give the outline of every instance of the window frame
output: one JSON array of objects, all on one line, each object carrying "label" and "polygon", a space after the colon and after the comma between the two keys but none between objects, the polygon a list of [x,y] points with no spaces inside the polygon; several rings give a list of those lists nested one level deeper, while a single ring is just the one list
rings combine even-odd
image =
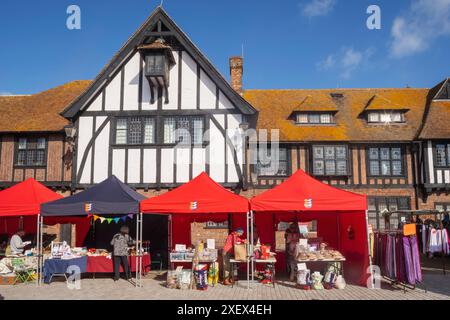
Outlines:
[{"label": "window frame", "polygon": [[[204,115],[164,115],[160,117],[161,121],[160,125],[161,127],[161,131],[160,144],[166,146],[170,146],[191,147],[198,146],[204,147],[207,145],[207,141],[204,141],[204,135],[206,131],[206,121]],[[175,119],[175,131],[179,129],[178,122],[179,118],[188,118],[189,122],[189,130],[191,137],[190,144],[183,143],[179,143],[175,135],[175,142],[165,143],[164,128],[165,120],[169,118]],[[194,137],[194,132],[193,119],[200,118],[202,122],[202,139],[201,143],[195,143],[192,138]]]},{"label": "window frame", "polygon": [[[367,177],[374,178],[403,178],[407,176],[406,150],[406,148],[404,145],[384,144],[377,144],[375,145],[367,145],[365,149],[366,155],[366,171]],[[402,171],[400,175],[392,175],[393,169],[393,165],[391,164],[395,161],[400,161],[402,166]],[[390,165],[390,175],[385,175],[381,174],[382,170],[381,165],[382,161],[389,161]],[[386,160],[387,159],[381,159],[380,152],[381,148],[389,148],[390,159]],[[372,174],[370,165],[372,161],[378,161],[379,175]],[[401,155],[401,159],[392,159],[392,148],[400,148]],[[375,160],[370,158],[370,148],[378,148],[378,159]]]},{"label": "window frame", "polygon": [[[367,196],[368,208],[367,212],[369,224],[371,219],[376,218],[376,226],[372,225],[375,230],[380,230],[380,219],[383,219],[384,223],[384,229],[386,229],[386,226],[384,218],[379,208],[379,203],[383,200],[389,210],[389,205],[393,203],[389,200],[395,200],[397,208],[397,210],[411,210],[411,197],[405,196]],[[369,209],[371,200],[375,201],[375,211]],[[400,208],[400,200],[406,200],[406,208]],[[403,216],[408,216],[408,214],[401,215],[397,214],[397,222]],[[393,225],[389,220],[389,226],[391,227]],[[395,225],[395,229],[397,229],[397,225]]]},{"label": "window frame", "polygon": [[[15,137],[14,146],[13,168],[15,169],[40,168],[46,168],[48,163],[48,135],[41,135],[35,134],[37,135],[23,135]],[[22,165],[18,163],[19,157],[19,152],[25,152],[27,158],[28,152],[32,150],[40,150],[44,152],[43,163],[39,164],[32,165],[26,164]],[[38,139],[44,139],[45,147],[43,148],[36,148],[32,149],[28,148],[28,144],[31,142],[35,142],[37,144]],[[27,146],[25,149],[19,149],[19,143],[20,139],[27,139]]]},{"label": "window frame", "polygon": [[[446,169],[450,168],[450,141],[444,140],[446,141],[434,142],[433,143],[433,164],[435,168],[439,168]],[[446,146],[445,151],[446,164],[445,166],[437,164],[437,145],[444,145]]]},{"label": "window frame", "polygon": [[[311,174],[316,177],[322,177],[320,178],[327,177],[334,178],[345,177],[349,177],[351,174],[351,155],[349,150],[349,146],[346,144],[312,144],[310,150],[310,162]],[[336,147],[344,147],[346,155],[345,162],[346,160],[346,174],[327,174],[326,169],[326,165],[325,148],[328,147],[334,147],[334,159],[332,159],[335,163],[335,171],[337,171],[337,162],[340,160],[342,161],[343,159],[337,159]],[[316,157],[315,159],[314,149],[317,147],[323,147],[323,158],[322,158],[324,165],[324,169],[323,167],[324,173],[322,174],[315,174],[315,165]],[[319,161],[322,159],[316,159]]]},{"label": "window frame", "polygon": [[[294,120],[296,125],[304,126],[308,125],[309,126],[321,125],[320,126],[334,125],[336,124],[335,119],[335,112],[319,111],[317,112],[296,112],[294,115]],[[300,115],[306,115],[307,117],[307,122],[299,122],[298,120]],[[322,122],[322,115],[329,115],[330,117],[330,122]],[[318,116],[318,122],[312,122],[311,119],[312,116]]]},{"label": "window frame", "polygon": [[[258,166],[259,160],[257,157],[255,165],[253,166],[253,170],[257,175],[258,179],[277,178],[284,178],[289,177],[292,173],[291,151],[290,147],[286,145],[285,145],[279,145],[280,150],[281,148],[286,150],[286,160],[282,160],[286,162],[286,173],[285,175],[279,174],[278,173],[274,175],[259,175],[258,170]],[[267,146],[268,150],[270,150],[270,146]],[[259,149],[258,148],[258,152],[257,155],[259,153]]]},{"label": "window frame", "polygon": [[442,206],[444,209],[444,213],[446,213],[450,212],[450,202],[435,202],[434,205],[434,209],[437,210],[436,206]]},{"label": "window frame", "polygon": [[[113,141],[112,145],[119,147],[125,147],[129,146],[133,147],[140,146],[151,146],[157,144],[157,121],[156,116],[142,115],[136,116],[118,116],[114,118],[114,124]],[[139,118],[141,122],[141,143],[133,144],[129,143],[130,129],[130,123],[132,118]],[[119,119],[127,119],[126,138],[127,139],[126,143],[117,143],[117,125]],[[145,118],[153,119],[153,142],[149,143],[145,143]]]},{"label": "window frame", "polygon": [[[382,124],[402,124],[406,123],[405,111],[393,110],[368,110],[366,116],[366,122],[369,124],[377,125]],[[399,113],[402,120],[398,121],[388,121],[390,122],[381,121],[381,118],[382,114],[393,114],[395,113]],[[371,114],[377,114],[377,116],[379,120],[377,121],[370,121],[370,118]],[[392,115],[391,118],[392,120]]]}]

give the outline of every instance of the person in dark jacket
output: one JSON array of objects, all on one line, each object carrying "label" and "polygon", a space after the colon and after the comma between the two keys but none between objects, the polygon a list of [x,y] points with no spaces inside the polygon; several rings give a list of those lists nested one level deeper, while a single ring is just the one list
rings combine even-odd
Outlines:
[{"label": "person in dark jacket", "polygon": [[114,236],[110,244],[113,246],[113,252],[114,274],[114,281],[119,280],[120,276],[120,265],[122,264],[123,268],[125,272],[125,277],[128,281],[131,278],[128,261],[128,248],[136,243],[129,235],[129,226],[123,226],[120,228],[120,232],[115,235]]}]

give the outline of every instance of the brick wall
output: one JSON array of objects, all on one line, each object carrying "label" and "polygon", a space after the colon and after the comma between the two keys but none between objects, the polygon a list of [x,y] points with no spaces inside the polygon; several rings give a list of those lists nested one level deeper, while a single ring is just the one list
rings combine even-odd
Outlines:
[{"label": "brick wall", "polygon": [[215,245],[217,250],[224,247],[225,242],[228,235],[228,229],[224,229],[206,228],[206,223],[192,222],[191,225],[191,239],[192,245],[196,245],[198,241],[202,241],[206,244],[207,239],[215,239]]}]

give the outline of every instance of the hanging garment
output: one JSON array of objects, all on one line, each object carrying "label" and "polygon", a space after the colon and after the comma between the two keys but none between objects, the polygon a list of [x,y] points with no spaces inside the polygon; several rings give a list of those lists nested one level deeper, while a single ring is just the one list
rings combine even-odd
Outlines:
[{"label": "hanging garment", "polygon": [[404,254],[402,238],[400,237],[396,237],[397,255],[397,281],[401,282],[405,282],[406,280],[405,263],[404,258]]},{"label": "hanging garment", "polygon": [[423,255],[424,254],[426,254],[427,246],[427,232],[426,227],[423,223],[421,226],[421,235],[422,247],[421,247]]},{"label": "hanging garment", "polygon": [[422,275],[420,257],[417,238],[415,236],[409,238],[412,250],[412,256],[415,273],[416,282],[422,282],[423,278]]},{"label": "hanging garment", "polygon": [[445,255],[448,255],[449,253],[448,235],[447,231],[444,227],[444,229],[440,230],[441,238],[440,236],[441,242],[442,250]]},{"label": "hanging garment", "polygon": [[433,253],[442,251],[440,240],[441,240],[440,233],[434,228],[432,228],[429,233],[428,248],[428,252]]},{"label": "hanging garment", "polygon": [[408,237],[403,237],[403,247],[405,259],[405,265],[406,277],[409,284],[414,285],[415,285],[415,273],[413,260],[412,258],[411,245]]}]

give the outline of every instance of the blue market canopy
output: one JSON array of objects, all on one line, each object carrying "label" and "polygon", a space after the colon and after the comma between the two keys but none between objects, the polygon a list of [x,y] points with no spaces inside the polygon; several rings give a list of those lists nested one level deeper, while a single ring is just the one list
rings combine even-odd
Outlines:
[{"label": "blue market canopy", "polygon": [[41,205],[41,216],[86,216],[90,214],[135,214],[139,213],[139,204],[145,197],[133,190],[113,175],[102,182],[86,190],[68,197],[54,201],[45,203]]}]

